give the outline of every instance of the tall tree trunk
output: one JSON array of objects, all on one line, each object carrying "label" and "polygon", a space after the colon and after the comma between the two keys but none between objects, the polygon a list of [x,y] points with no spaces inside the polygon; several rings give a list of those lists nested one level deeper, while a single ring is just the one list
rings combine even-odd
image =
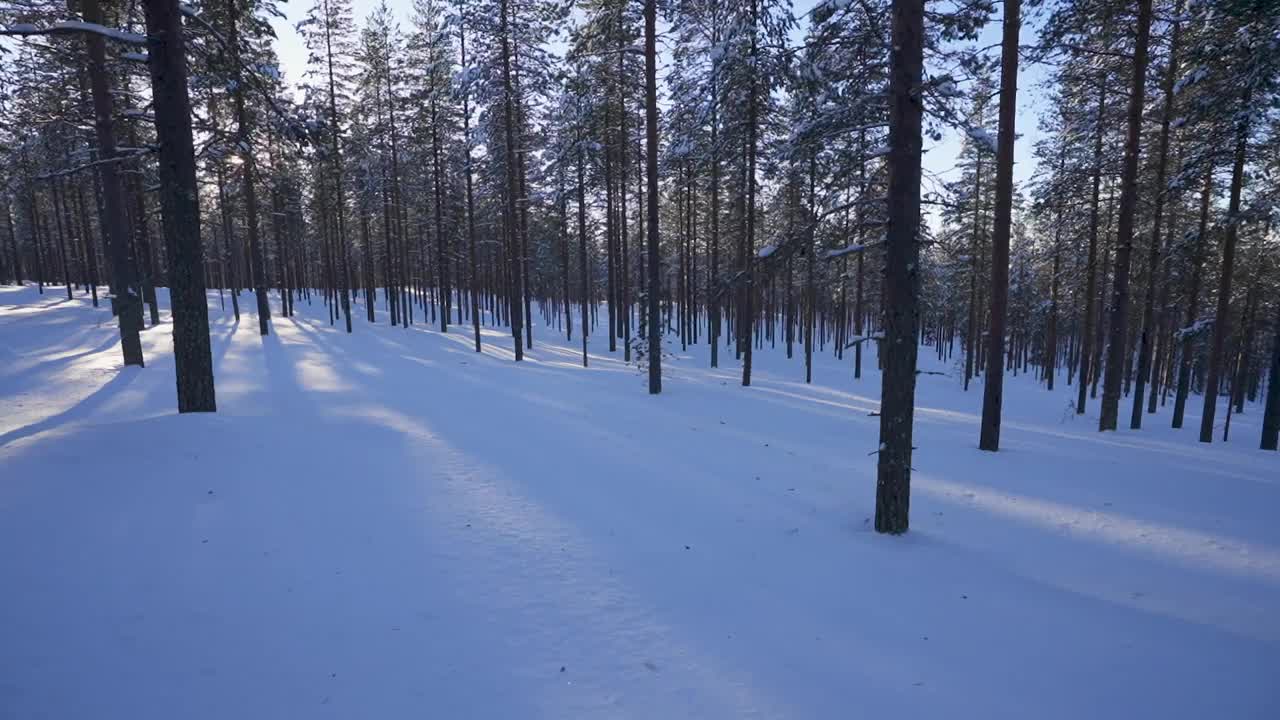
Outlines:
[{"label": "tall tree trunk", "polygon": [[[67,234],[75,232],[70,215],[70,200],[64,198],[59,177],[52,177],[48,181],[51,208],[58,234],[60,258],[68,300],[72,299],[74,283],[70,280],[69,255],[66,240]],[[82,276],[87,290],[88,284],[87,277]],[[113,311],[119,311],[113,300]],[[89,249],[86,245],[84,249],[87,258]],[[80,233],[82,243],[84,240],[84,233]],[[69,162],[71,157],[66,157]]]},{"label": "tall tree trunk", "polygon": [[431,140],[433,189],[433,215],[436,240],[438,291],[440,298],[440,332],[447,332],[451,301],[445,236],[443,226],[443,177],[438,124],[437,100],[433,93],[430,103],[430,110],[432,121]]},{"label": "tall tree trunk", "polygon": [[16,236],[16,231],[15,226],[16,220],[12,210],[12,202],[6,204],[5,211],[7,223],[9,243],[12,257],[12,265],[13,277],[16,284],[20,286],[24,284],[23,265],[20,251]]},{"label": "tall tree trunk", "polygon": [[1128,336],[1129,284],[1137,194],[1137,167],[1141,133],[1142,111],[1145,99],[1145,81],[1152,10],[1152,0],[1138,0],[1138,23],[1133,64],[1133,75],[1128,107],[1127,134],[1123,159],[1113,285],[1106,364],[1099,427],[1100,431],[1115,430],[1117,426]]},{"label": "tall tree trunk", "polygon": [[1196,246],[1191,263],[1191,275],[1187,292],[1187,305],[1183,330],[1187,331],[1181,334],[1178,375],[1174,409],[1171,426],[1176,430],[1183,426],[1185,408],[1189,393],[1193,358],[1192,352],[1195,336],[1191,329],[1198,319],[1200,290],[1207,239],[1207,227],[1212,195],[1213,167],[1208,165],[1205,170],[1204,185],[1202,191],[1199,221],[1196,239]]},{"label": "tall tree trunk", "polygon": [[[631,361],[630,264],[627,219],[627,144],[627,114],[625,70],[624,63],[625,47],[620,47],[617,70],[618,74],[619,131],[618,136],[619,158],[618,186],[619,198],[618,213],[619,211],[620,265],[619,278],[621,295],[619,313],[623,336],[624,363]],[[620,45],[624,42],[622,4],[619,4],[618,23]]]},{"label": "tall tree trunk", "polygon": [[[117,312],[124,364],[142,366],[144,362],[140,340],[142,295],[129,260],[123,193],[118,173],[113,126],[113,104],[106,66],[104,37],[97,33],[86,33],[89,78],[94,109],[94,121],[99,161],[97,168],[103,189],[104,232],[112,268],[113,283],[111,288],[114,308]],[[81,7],[85,22],[101,25],[104,21],[98,0],[82,0]]]},{"label": "tall tree trunk", "polygon": [[805,323],[805,381],[810,384],[812,380],[813,350],[813,336],[815,329],[815,308],[816,302],[815,275],[815,258],[817,251],[815,243],[815,230],[817,225],[816,190],[816,156],[811,154],[809,166],[808,201],[807,234],[807,254],[805,286],[805,302],[806,306]]},{"label": "tall tree trunk", "polygon": [[[462,93],[464,139],[466,154],[464,161],[465,171],[468,235],[468,251],[470,271],[470,300],[475,349],[476,353],[481,351],[479,285],[479,270],[477,262],[477,255],[473,191],[472,152],[470,122],[469,84],[465,84]],[[465,0],[459,0],[459,11],[463,16],[463,20],[458,23],[462,67],[466,68],[465,9]]]},{"label": "tall tree trunk", "polygon": [[1267,384],[1267,392],[1262,429],[1260,448],[1264,450],[1277,450],[1280,443],[1280,303],[1276,304],[1275,334],[1272,344],[1271,358]]},{"label": "tall tree trunk", "polygon": [[[1249,125],[1248,119],[1241,119],[1238,125],[1222,252],[1216,313],[1209,356],[1199,441],[1206,443],[1212,442],[1212,434],[1218,394],[1218,386],[1225,360],[1224,347],[1229,331],[1229,311],[1235,250],[1240,220],[1239,216]],[[1248,109],[1252,94],[1246,90],[1241,106],[1242,110]]]},{"label": "tall tree trunk", "polygon": [[159,146],[160,195],[173,321],[173,336],[179,413],[216,411],[214,383],[204,279],[204,264],[200,241],[198,197],[182,21],[177,0],[145,0],[148,52]]},{"label": "tall tree trunk", "polygon": [[517,202],[519,189],[514,130],[515,118],[511,68],[511,52],[509,36],[509,0],[502,0],[500,8],[499,29],[503,67],[503,94],[505,149],[506,194],[504,225],[507,241],[510,282],[508,289],[511,329],[514,341],[515,361],[523,360],[521,290],[523,284],[521,280],[521,259]]},{"label": "tall tree trunk", "polygon": [[[231,250],[234,246],[230,203],[227,198],[224,165],[220,158],[214,161],[219,213],[221,220],[223,239],[221,262],[223,281],[228,287],[231,296],[235,321],[239,323],[241,318],[238,298],[240,289],[239,280],[239,255]],[[209,103],[211,123],[216,131],[217,122],[215,105],[212,98]]]},{"label": "tall tree trunk", "polygon": [[[857,252],[856,269],[853,330],[858,339],[854,347],[854,379],[860,379],[863,359],[863,347],[866,342],[863,337],[865,329],[864,285],[865,275],[864,260],[866,252]],[[865,236],[865,225],[867,182],[865,151],[866,147],[866,129],[860,129],[858,135],[858,146],[861,157],[858,164],[858,202],[855,212],[856,229],[858,244],[863,244]]]},{"label": "tall tree trunk", "polygon": [[[1056,378],[1058,340],[1058,310],[1060,286],[1062,218],[1065,200],[1060,193],[1056,203],[1052,257],[1052,274],[1050,280],[1051,285],[1044,355],[1044,375],[1048,391],[1053,391]],[[1065,165],[1066,148],[1065,143],[1059,153],[1058,174],[1062,178]]]},{"label": "tall tree trunk", "polygon": [[1089,247],[1086,271],[1087,277],[1084,301],[1084,326],[1080,337],[1079,366],[1076,413],[1083,415],[1090,376],[1090,368],[1093,355],[1092,344],[1094,332],[1095,315],[1094,304],[1097,291],[1097,249],[1100,203],[1106,86],[1106,78],[1099,78],[1099,99],[1096,116],[1094,159],[1094,170],[1089,227]]},{"label": "tall tree trunk", "polygon": [[266,336],[269,332],[270,308],[268,300],[264,255],[261,245],[256,184],[257,178],[256,160],[250,117],[245,104],[240,48],[239,22],[240,0],[227,0],[228,24],[228,39],[232,79],[232,97],[236,115],[238,152],[241,159],[241,168],[252,279],[256,299],[260,336]]},{"label": "tall tree trunk", "polygon": [[742,386],[750,386],[751,377],[753,346],[752,337],[755,312],[753,305],[755,291],[754,274],[752,270],[754,251],[755,229],[757,140],[759,123],[757,90],[758,74],[758,0],[751,0],[750,57],[750,81],[748,89],[746,168],[745,232],[742,240],[742,269],[746,274],[739,326],[741,334],[740,344],[743,349]]},{"label": "tall tree trunk", "polygon": [[557,172],[557,186],[558,194],[557,201],[559,213],[559,230],[561,237],[561,257],[563,308],[565,318],[566,340],[572,343],[572,331],[573,327],[570,285],[570,265],[571,251],[569,241],[567,190],[565,186],[564,169],[562,165]]},{"label": "tall tree trunk", "polygon": [[604,220],[605,224],[606,288],[606,309],[608,321],[608,346],[611,353],[616,351],[617,308],[615,279],[616,257],[616,242],[613,160],[614,151],[609,140],[612,122],[611,113],[611,103],[605,101],[603,109],[605,144],[603,151],[603,178],[605,189],[605,205]]},{"label": "tall tree trunk", "polygon": [[[1172,250],[1179,231],[1180,202],[1175,202],[1172,207],[1164,245],[1166,250],[1159,285],[1159,296],[1156,302],[1156,311],[1152,327],[1153,343],[1150,382],[1147,403],[1147,414],[1152,414],[1156,412],[1158,398],[1162,392],[1167,395],[1169,373],[1167,360],[1171,353],[1171,314],[1169,310],[1172,267]],[[1175,162],[1175,166],[1180,166],[1180,159]]]},{"label": "tall tree trunk", "polygon": [[656,66],[656,0],[645,0],[644,7],[645,35],[646,133],[647,209],[647,245],[646,249],[649,286],[648,303],[648,360],[649,394],[661,393],[661,335],[658,298],[659,274],[658,141],[658,120]]},{"label": "tall tree trunk", "polygon": [[1000,99],[996,165],[995,213],[992,243],[991,301],[988,352],[979,447],[983,450],[997,451],[999,447],[1002,400],[1005,339],[1009,278],[1009,250],[1012,216],[1012,178],[1021,0],[1005,0],[1004,7]]},{"label": "tall tree trunk", "polygon": [[1178,71],[1178,58],[1181,23],[1177,18],[1181,15],[1184,3],[1178,0],[1174,10],[1175,18],[1172,25],[1169,55],[1163,89],[1163,105],[1158,153],[1151,240],[1148,261],[1148,285],[1146,292],[1140,340],[1137,374],[1131,416],[1131,429],[1141,429],[1145,384],[1153,363],[1153,347],[1157,326],[1155,319],[1156,278],[1160,261],[1161,228],[1164,206],[1169,191],[1166,185],[1166,175],[1171,123],[1174,105],[1174,86]]},{"label": "tall tree trunk", "polygon": [[[719,340],[721,332],[721,309],[720,298],[721,282],[719,264],[720,170],[718,138],[719,122],[718,73],[712,72],[710,104],[711,108],[710,131],[711,135],[710,180],[710,211],[711,235],[710,240],[711,266],[710,270],[714,291],[709,294],[709,314],[710,366],[714,368],[718,367],[719,353]],[[718,30],[713,29],[713,36],[718,42],[719,35]]]},{"label": "tall tree trunk", "polygon": [[884,282],[885,341],[882,345],[883,363],[875,522],[876,532],[898,534],[908,530],[913,423],[919,315],[919,250],[922,100],[919,93],[923,69],[924,0],[894,0],[892,6],[893,22],[889,80],[889,145],[888,220]]},{"label": "tall tree trunk", "polygon": [[588,340],[590,325],[589,309],[590,303],[590,295],[588,281],[588,262],[585,190],[585,163],[582,137],[577,140],[577,183],[578,229],[580,244],[580,252],[579,256],[580,266],[581,318],[582,354],[583,367],[588,367]]},{"label": "tall tree trunk", "polygon": [[[328,74],[328,101],[331,126],[330,130],[331,156],[334,172],[334,192],[333,205],[336,211],[337,225],[332,245],[334,257],[331,262],[333,271],[339,277],[334,289],[340,294],[340,306],[345,318],[346,332],[352,332],[352,325],[350,307],[348,259],[346,232],[344,170],[341,149],[341,129],[336,107],[336,84],[332,43],[332,30],[326,22],[325,28],[326,58]],[[327,2],[324,13],[328,16]]]},{"label": "tall tree trunk", "polygon": [[[151,323],[153,327],[159,324],[158,303],[155,290],[156,272],[146,211],[145,196],[140,179],[142,164],[139,159],[133,163],[133,171],[126,182],[129,194],[133,197],[133,230],[139,252],[137,264],[141,272],[143,296],[149,307]],[[136,122],[129,125],[128,140],[131,146],[138,147]],[[95,259],[91,271],[96,278],[97,272]]]}]

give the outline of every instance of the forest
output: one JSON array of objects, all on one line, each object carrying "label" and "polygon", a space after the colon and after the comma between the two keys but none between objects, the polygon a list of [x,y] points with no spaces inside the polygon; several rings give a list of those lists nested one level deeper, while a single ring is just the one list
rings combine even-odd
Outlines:
[{"label": "forest", "polygon": [[[353,703],[323,716],[400,716],[412,708],[483,717],[831,717],[841,705],[838,653],[818,652],[766,693],[750,678],[767,667],[719,668],[654,619],[642,631],[605,617],[637,596],[602,580],[592,542],[626,524],[633,539],[704,522],[705,545],[754,548],[754,540],[724,540],[808,488],[823,494],[810,511],[870,536],[825,535],[820,555],[867,579],[849,553],[885,573],[897,601],[965,566],[997,588],[1031,562],[1029,527],[1065,568],[1106,552],[1101,570],[1034,580],[1133,609],[1150,590],[1101,590],[1144,577],[1173,596],[1155,613],[1221,636],[1109,615],[1036,586],[1043,621],[1149,632],[1133,664],[1189,646],[1233,656],[1236,717],[1274,717],[1280,699],[1250,679],[1280,666],[1280,633],[1263,608],[1280,597],[1280,535],[1264,517],[1280,494],[1280,3],[1269,0],[352,0],[0,0],[0,359],[0,518],[7,550],[42,543],[55,516],[87,522],[74,536],[88,548],[106,533],[120,553],[91,570],[62,540],[28,558],[0,561],[0,572],[44,588],[10,609],[44,617],[44,603],[79,613],[75,587],[52,568],[103,581],[135,551],[166,575],[189,560],[144,548],[217,521],[194,509],[189,529],[162,477],[186,474],[197,503],[221,501],[219,481],[257,498],[221,527],[290,544],[268,526],[296,524],[331,556],[368,559],[389,593],[417,594],[435,579],[405,576],[350,548],[364,527],[412,535],[398,508],[417,503],[414,472],[488,524],[492,537],[553,554],[561,541],[584,552],[548,569],[591,598],[541,616],[533,603],[507,618],[506,635],[560,622],[571,639],[523,635],[510,668],[561,644],[611,656],[574,633],[585,632],[620,653],[661,654],[689,667],[660,692],[638,683],[663,676],[664,661],[636,660],[640,670],[599,671],[584,688],[534,704],[538,684],[514,669],[513,698],[472,679],[443,698],[379,702],[391,674],[368,671]],[[1158,690],[1164,679],[1218,677],[1193,661],[1151,671],[1145,681],[1048,711],[1040,705],[1103,640],[1024,637],[1004,627],[991,653],[1064,642],[1071,647],[1013,700],[978,692],[959,716],[1131,716],[1163,691],[1160,717],[1200,717],[1221,698],[1213,688]],[[624,545],[627,579],[686,609],[699,603],[672,586],[754,582],[740,559],[699,581]],[[184,675],[160,706],[189,717],[299,713],[270,693],[227,684],[197,713],[183,703]],[[0,664],[0,711],[9,692],[21,718],[67,687],[18,654]],[[758,623],[812,597],[779,586],[716,622]],[[303,615],[316,621],[385,602],[379,594],[325,581],[334,595]],[[129,486],[127,507],[82,484],[5,484],[86,473]],[[515,564],[507,580],[473,578],[477,594],[523,593],[548,581]],[[144,698],[116,689],[105,714],[56,703],[65,717],[134,717]],[[773,547],[759,572],[807,585],[810,566]],[[963,678],[925,702],[899,677],[920,716],[952,708]],[[288,481],[306,470],[323,511],[308,521]],[[56,630],[0,624],[28,647],[69,642]],[[894,615],[874,640],[913,667],[923,651],[903,651]],[[234,587],[248,582],[232,565],[248,544],[212,566]],[[928,582],[898,576],[909,553],[921,553]],[[746,491],[761,502],[736,511],[737,482],[780,482]],[[1204,572],[1229,575],[1223,598],[1204,595]],[[735,653],[786,652],[783,641],[763,637]],[[92,498],[119,513],[116,526],[93,517]],[[380,555],[414,563],[411,539]],[[459,649],[471,671],[501,660]],[[825,605],[844,642],[862,641]],[[693,433],[727,462],[699,458]],[[161,596],[199,604],[192,585]],[[953,541],[997,560],[951,555]],[[789,453],[789,460],[756,458],[762,447]],[[897,690],[869,701],[900,708]],[[1001,622],[995,605],[973,631]],[[663,639],[637,651],[634,632]],[[1016,525],[1003,536],[977,518]]]}]

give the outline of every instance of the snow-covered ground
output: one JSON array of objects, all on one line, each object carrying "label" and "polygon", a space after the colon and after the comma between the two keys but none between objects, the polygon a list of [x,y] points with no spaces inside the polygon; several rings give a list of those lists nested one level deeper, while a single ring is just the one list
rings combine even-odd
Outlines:
[{"label": "snow-covered ground", "polygon": [[540,325],[526,363],[512,363],[509,336],[486,329],[484,355],[473,353],[468,326],[449,332],[367,325],[358,310],[354,335],[329,326],[319,302],[261,339],[249,312],[237,326],[210,295],[219,413],[177,416],[168,324],[144,332],[147,368],[121,370],[117,332],[108,312],[50,290],[2,288],[0,300],[0,718],[860,718],[1280,718],[1280,456],[1258,450],[1258,408],[1232,419],[1231,443],[1197,444],[1195,416],[1179,433],[1169,429],[1167,408],[1140,432],[1097,433],[1095,412],[1077,419],[1066,388],[1050,394],[1026,376],[1008,379],[1002,452],[976,450],[982,386],[963,393],[956,378],[924,374],[919,387],[911,533],[894,539],[872,532],[878,374],[853,381],[849,363],[819,355],[812,386],[779,349],[758,351],[753,387],[741,388],[731,352],[720,371],[707,368],[705,344],[667,360],[662,396],[648,396],[644,376],[592,340],[591,369],[582,369],[577,347]]}]

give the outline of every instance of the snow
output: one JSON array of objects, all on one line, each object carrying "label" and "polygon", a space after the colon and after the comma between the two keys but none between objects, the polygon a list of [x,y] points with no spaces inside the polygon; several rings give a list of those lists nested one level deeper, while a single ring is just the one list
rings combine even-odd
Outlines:
[{"label": "snow", "polygon": [[142,35],[104,26],[100,24],[68,20],[57,22],[52,26],[56,29],[95,33],[116,41],[137,45],[146,45],[146,37]]},{"label": "snow", "polygon": [[757,257],[762,259],[767,258],[774,254],[778,248],[778,244],[770,244],[760,249],[757,254]]},{"label": "snow", "polygon": [[854,335],[849,337],[846,341],[846,347],[852,347],[858,344],[864,343],[868,341],[879,341],[884,340],[884,333],[872,333],[865,335]]},{"label": "snow", "polygon": [[1213,326],[1214,320],[1211,316],[1204,318],[1199,318],[1190,325],[1175,330],[1174,334],[1179,340],[1188,336],[1196,336],[1206,331]]},{"label": "snow", "polygon": [[148,62],[150,57],[145,53],[133,52],[130,52],[122,54],[122,59],[139,62]]},{"label": "snow", "polygon": [[945,98],[957,98],[961,96],[961,92],[959,87],[953,78],[948,75],[937,78],[934,91],[938,96]]},{"label": "snow", "polygon": [[833,259],[858,252],[863,251],[867,246],[863,244],[852,244],[843,248],[828,250],[823,256],[824,259]]},{"label": "snow", "polygon": [[459,86],[468,86],[481,77],[480,68],[472,66],[458,71],[455,75],[454,80],[455,84]]},{"label": "snow", "polygon": [[[1001,452],[977,451],[981,386],[965,394],[955,373],[918,378],[911,532],[895,539],[872,532],[879,387],[874,344],[866,344],[862,380],[827,352],[814,355],[814,385],[803,383],[803,364],[766,345],[756,352],[752,387],[741,388],[732,351],[710,370],[704,346],[668,345],[662,396],[647,396],[644,375],[591,338],[591,369],[582,369],[578,347],[540,324],[525,363],[512,363],[508,333],[486,328],[484,354],[472,353],[469,327],[440,332],[367,324],[357,303],[355,334],[328,325],[319,299],[260,339],[251,311],[238,323],[209,294],[219,413],[177,416],[166,293],[160,292],[165,323],[142,334],[148,367],[120,369],[119,341],[108,309],[29,287],[0,289],[0,647],[0,704],[6,717],[98,718],[822,718],[891,715],[912,718],[1273,718],[1280,715],[1273,677],[1280,662],[1280,524],[1276,454],[1257,451],[1259,408],[1232,418],[1231,443],[1197,444],[1194,415],[1182,431],[1170,430],[1166,408],[1139,432],[1097,433],[1096,402],[1081,419],[1066,406],[1074,388],[1048,393],[1026,374],[1006,379]],[[923,370],[953,372],[922,347]]]},{"label": "snow", "polygon": [[982,127],[970,126],[965,129],[968,136],[973,140],[984,146],[984,148],[993,153],[997,151],[997,144],[995,135]]},{"label": "snow", "polygon": [[1176,81],[1173,87],[1173,92],[1178,95],[1182,90],[1203,80],[1208,74],[1208,69],[1202,66],[1192,69]]}]

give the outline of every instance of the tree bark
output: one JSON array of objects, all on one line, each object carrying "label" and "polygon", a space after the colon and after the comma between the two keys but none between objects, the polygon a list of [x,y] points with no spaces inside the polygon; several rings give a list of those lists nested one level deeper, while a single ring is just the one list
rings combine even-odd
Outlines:
[{"label": "tree bark", "polygon": [[659,275],[658,141],[658,116],[656,70],[656,0],[645,0],[644,9],[645,35],[646,132],[647,212],[647,240],[646,249],[649,291],[648,298],[648,362],[649,394],[661,393],[661,334],[658,297]]},{"label": "tree bark", "polygon": [[[1130,429],[1141,429],[1146,379],[1151,371],[1155,330],[1155,301],[1157,289],[1156,276],[1159,269],[1161,230],[1164,206],[1168,192],[1166,178],[1170,131],[1174,102],[1173,90],[1177,74],[1181,23],[1175,19],[1172,25],[1168,65],[1163,88],[1164,98],[1158,154],[1151,241],[1148,264],[1148,285],[1146,293],[1139,349],[1137,376],[1134,390]],[[1180,17],[1184,3],[1179,0],[1174,9],[1174,18]]]},{"label": "tree bark", "polygon": [[583,366],[588,368],[588,340],[590,324],[589,313],[588,256],[585,193],[585,161],[581,137],[578,141],[577,168],[578,232],[580,241],[579,266],[581,301],[581,318],[582,356]]},{"label": "tree bark", "polygon": [[[1229,329],[1229,311],[1236,240],[1238,236],[1239,218],[1249,124],[1247,119],[1240,121],[1238,126],[1232,175],[1223,244],[1216,313],[1208,365],[1199,441],[1206,443],[1212,442],[1212,434],[1218,394],[1218,385],[1225,359],[1224,348]],[[1248,108],[1251,97],[1250,92],[1246,90],[1241,107]]]},{"label": "tree bark", "polygon": [[1099,78],[1099,98],[1096,120],[1094,158],[1095,165],[1092,191],[1089,227],[1089,247],[1086,271],[1087,277],[1084,301],[1084,325],[1081,335],[1080,342],[1076,413],[1083,415],[1090,376],[1090,367],[1093,354],[1091,344],[1093,339],[1095,318],[1094,303],[1097,292],[1097,248],[1100,202],[1106,85],[1105,78]]},{"label": "tree bark", "polygon": [[[325,23],[326,58],[328,73],[328,102],[331,122],[330,137],[334,177],[334,206],[337,217],[337,226],[332,245],[333,254],[339,256],[332,258],[331,263],[334,273],[339,276],[335,289],[340,295],[340,305],[345,318],[346,333],[352,332],[349,286],[348,256],[346,238],[346,220],[344,172],[341,150],[341,129],[336,107],[336,84],[332,44],[332,29]],[[325,15],[329,15],[326,2]]]},{"label": "tree bark", "polygon": [[[129,260],[123,193],[116,162],[111,162],[116,156],[113,123],[113,105],[105,61],[105,40],[99,33],[86,33],[89,78],[94,109],[94,121],[99,161],[97,168],[102,187],[104,231],[112,270],[112,294],[114,308],[117,312],[124,364],[144,366],[140,337],[142,321],[142,295]],[[100,25],[104,21],[98,0],[82,0],[82,12],[86,22]]]},{"label": "tree bark", "polygon": [[198,199],[184,43],[181,16],[177,0],[145,0],[148,52],[159,146],[159,171],[162,224],[168,261],[178,404],[179,413],[216,411],[214,382],[205,291],[203,254],[201,250]]},{"label": "tree bark", "polygon": [[884,282],[885,341],[882,345],[883,363],[875,522],[876,532],[898,534],[908,530],[913,422],[919,315],[919,250],[922,100],[919,94],[923,68],[924,0],[894,0],[892,6],[893,22],[889,80],[889,153],[888,220]]},{"label": "tree bark", "polygon": [[1013,161],[1021,0],[1005,0],[1002,48],[1001,81],[996,165],[995,212],[992,245],[991,304],[987,363],[979,448],[988,451],[997,451],[999,447],[1002,400],[1005,339],[1009,278],[1009,249],[1012,219]]},{"label": "tree bark", "polygon": [[756,175],[758,120],[757,78],[758,72],[758,45],[757,41],[758,11],[758,0],[751,0],[750,79],[748,90],[746,174],[745,231],[741,240],[742,256],[742,269],[745,274],[745,280],[740,311],[742,315],[738,325],[741,334],[740,345],[743,349],[742,386],[749,386],[751,379],[753,348],[753,327],[755,316],[753,305],[755,291],[754,276],[752,269],[755,233]]},{"label": "tree bark", "polygon": [[515,361],[523,361],[521,290],[523,284],[521,280],[520,234],[517,226],[518,222],[517,198],[519,191],[516,163],[516,153],[514,131],[515,115],[513,105],[513,90],[511,76],[511,53],[509,37],[509,0],[502,0],[500,8],[499,30],[503,67],[503,87],[506,193],[504,228],[507,240],[510,281],[508,288],[511,330],[513,335]]},{"label": "tree bark", "polygon": [[[464,139],[466,154],[464,159],[465,171],[468,235],[468,251],[470,271],[470,299],[475,351],[481,353],[479,286],[473,189],[472,155],[470,121],[469,85],[464,85],[462,94]],[[464,16],[462,21],[458,23],[462,67],[467,67],[465,29],[466,21]],[[459,13],[465,13],[465,1],[459,1]]]},{"label": "tree bark", "polygon": [[[1191,263],[1191,275],[1187,292],[1187,307],[1184,319],[1184,330],[1189,329],[1198,319],[1200,290],[1207,239],[1206,235],[1212,194],[1213,170],[1211,166],[1205,169],[1204,185],[1202,191],[1200,212],[1195,251]],[[1195,334],[1189,332],[1181,336],[1178,378],[1171,427],[1177,430],[1183,426],[1185,406],[1188,399],[1193,361],[1192,352]]]},{"label": "tree bark", "polygon": [[1260,448],[1264,450],[1277,450],[1280,443],[1280,303],[1277,303],[1275,325],[1275,335],[1273,340],[1269,374],[1267,384],[1267,392],[1262,429]]},{"label": "tree bark", "polygon": [[232,94],[237,124],[238,154],[242,161],[241,168],[253,285],[256,299],[260,336],[266,336],[269,332],[270,308],[268,300],[264,255],[261,245],[257,192],[256,188],[257,172],[250,117],[245,104],[241,63],[238,15],[240,10],[239,0],[227,0],[228,24],[228,39],[233,87]]},{"label": "tree bark", "polygon": [[1152,7],[1152,0],[1139,0],[1137,33],[1133,64],[1133,74],[1128,107],[1127,134],[1123,159],[1111,308],[1105,372],[1099,426],[1099,431],[1116,430],[1128,337],[1129,286],[1135,215],[1138,191],[1137,184],[1137,168],[1141,131]]}]

